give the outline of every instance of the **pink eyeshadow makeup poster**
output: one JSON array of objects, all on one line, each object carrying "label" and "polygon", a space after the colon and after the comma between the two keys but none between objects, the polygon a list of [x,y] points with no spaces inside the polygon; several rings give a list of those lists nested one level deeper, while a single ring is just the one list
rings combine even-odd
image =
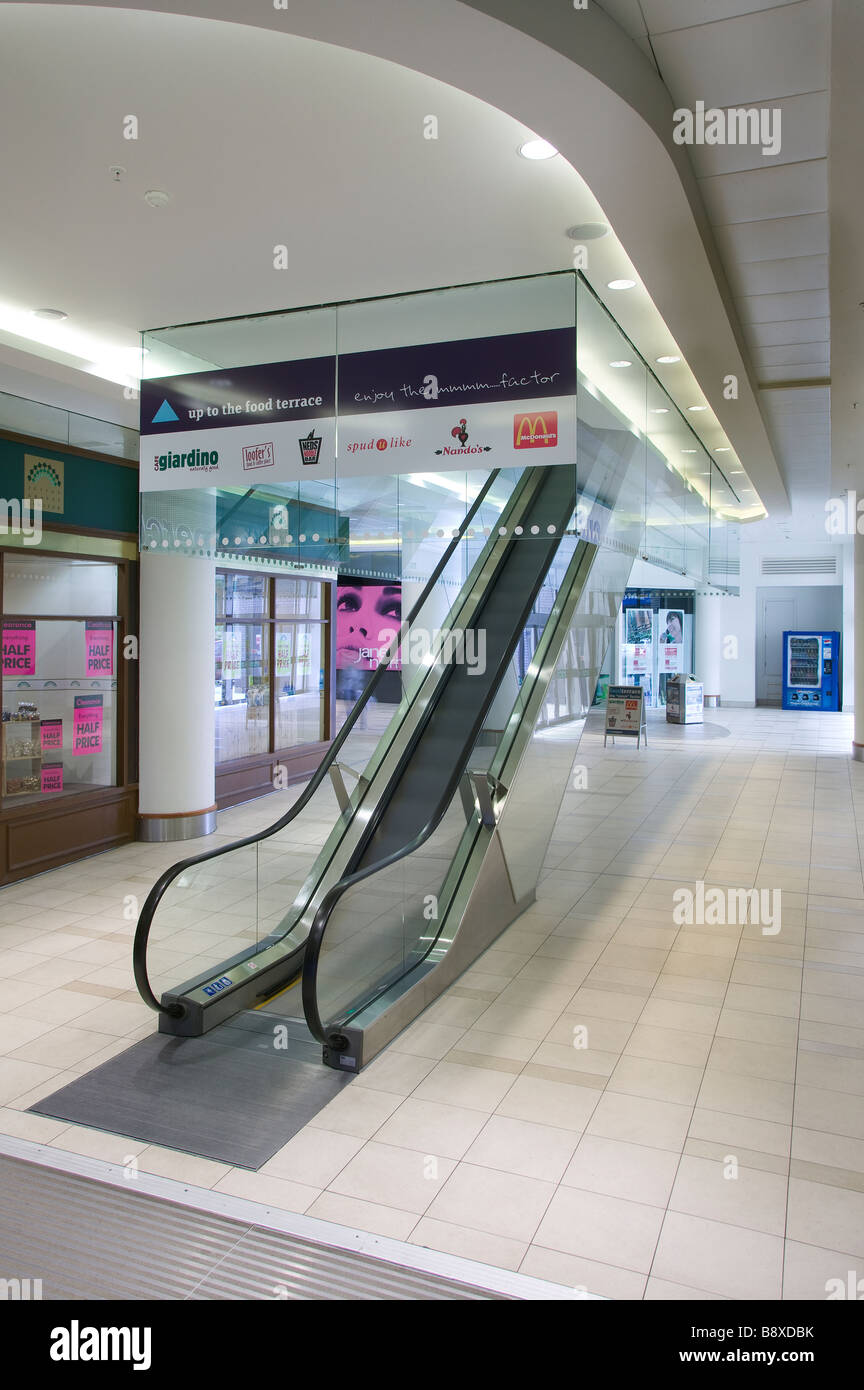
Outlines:
[{"label": "pink eyeshadow makeup poster", "polygon": [[[337,584],[337,645],[336,670],[373,671],[377,668],[381,656],[399,630],[402,619],[401,584],[386,584],[364,579],[344,578]],[[402,668],[399,655],[388,667],[392,672]]]}]

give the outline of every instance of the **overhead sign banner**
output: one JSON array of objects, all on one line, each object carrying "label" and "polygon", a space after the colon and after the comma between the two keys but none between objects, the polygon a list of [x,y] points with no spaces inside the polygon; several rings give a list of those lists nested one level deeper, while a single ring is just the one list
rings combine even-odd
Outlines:
[{"label": "overhead sign banner", "polygon": [[257,486],[258,482],[295,481],[311,469],[332,475],[335,452],[335,356],[327,356],[279,363],[261,364],[142,381],[140,405],[140,489],[147,492],[227,485]]},{"label": "overhead sign banner", "polygon": [[103,727],[103,695],[85,696],[74,697],[72,754],[78,756],[88,756],[102,751]]},{"label": "overhead sign banner", "polygon": [[36,647],[36,625],[35,620],[4,621],[2,633],[2,666],[4,675],[17,676],[35,675]]},{"label": "overhead sign banner", "polygon": [[149,491],[292,482],[305,478],[354,477],[575,462],[576,341],[573,327],[343,354],[338,357],[338,402],[335,356],[225,369],[142,382],[140,488]]},{"label": "overhead sign banner", "polygon": [[575,330],[566,328],[345,354],[339,357],[338,469],[341,476],[383,475],[421,471],[461,471],[532,464],[574,463],[574,400],[577,382]]}]

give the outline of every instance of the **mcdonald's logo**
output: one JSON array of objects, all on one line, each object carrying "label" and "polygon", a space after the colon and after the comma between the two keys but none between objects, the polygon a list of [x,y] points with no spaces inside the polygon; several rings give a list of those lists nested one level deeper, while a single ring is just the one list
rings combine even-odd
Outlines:
[{"label": "mcdonald's logo", "polygon": [[514,449],[556,447],[558,442],[558,420],[557,411],[551,410],[544,413],[531,414],[527,413],[518,413],[514,415]]}]

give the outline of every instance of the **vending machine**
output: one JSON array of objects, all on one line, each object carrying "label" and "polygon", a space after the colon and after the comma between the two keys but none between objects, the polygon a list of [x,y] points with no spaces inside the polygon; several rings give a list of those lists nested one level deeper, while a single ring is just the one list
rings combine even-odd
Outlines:
[{"label": "vending machine", "polygon": [[788,632],[783,633],[783,676],[782,709],[836,711],[840,710],[842,688],[839,632]]}]

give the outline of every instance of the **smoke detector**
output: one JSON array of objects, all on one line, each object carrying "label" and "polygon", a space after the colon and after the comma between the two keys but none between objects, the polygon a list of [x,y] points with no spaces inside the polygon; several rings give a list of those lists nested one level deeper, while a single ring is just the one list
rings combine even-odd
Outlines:
[{"label": "smoke detector", "polygon": [[156,189],[145,192],[144,197],[145,202],[150,206],[154,208],[161,208],[167,205],[170,200],[170,196],[166,191]]}]

